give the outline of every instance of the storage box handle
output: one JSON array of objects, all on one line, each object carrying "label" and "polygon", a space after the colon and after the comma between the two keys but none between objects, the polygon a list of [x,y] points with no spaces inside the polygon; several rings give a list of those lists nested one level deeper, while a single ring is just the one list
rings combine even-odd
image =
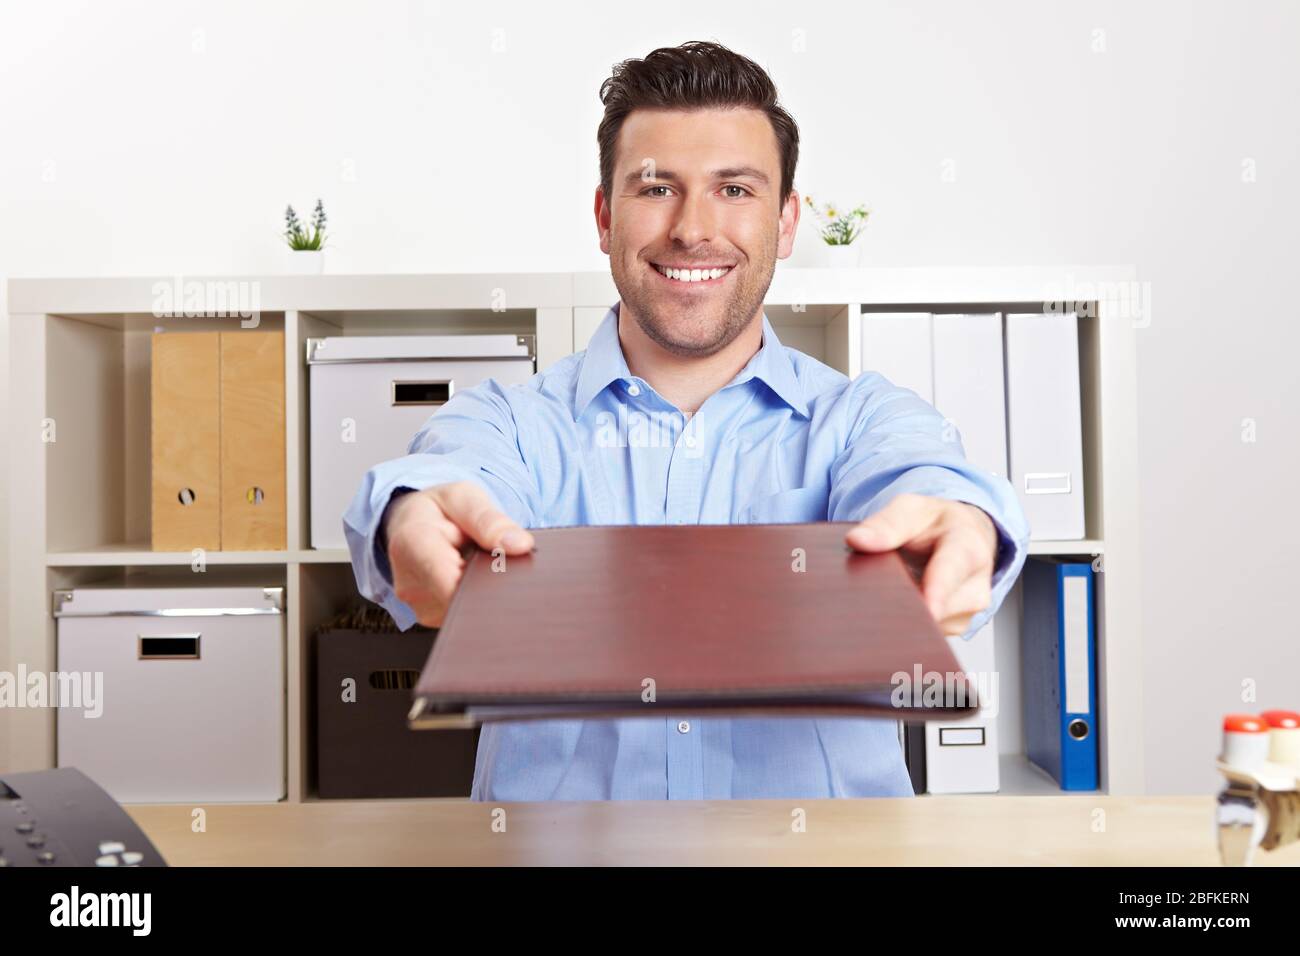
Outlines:
[{"label": "storage box handle", "polygon": [[200,660],[200,632],[191,634],[138,635],[138,660]]},{"label": "storage box handle", "polygon": [[1024,493],[1029,494],[1070,494],[1071,490],[1070,474],[1066,472],[1058,472],[1056,473],[1025,473],[1024,478]]},{"label": "storage box handle", "polygon": [[391,690],[410,691],[416,686],[419,676],[419,671],[410,669],[402,669],[395,668],[372,671],[369,675],[368,682],[371,688],[379,690]]},{"label": "storage box handle", "polygon": [[427,405],[441,405],[448,401],[454,390],[453,380],[392,380],[392,406]]}]

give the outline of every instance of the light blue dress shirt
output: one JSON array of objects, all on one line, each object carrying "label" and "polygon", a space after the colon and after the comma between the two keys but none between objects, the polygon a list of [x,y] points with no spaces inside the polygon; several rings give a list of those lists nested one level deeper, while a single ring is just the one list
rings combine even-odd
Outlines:
[{"label": "light blue dress shirt", "polygon": [[[619,303],[609,310],[584,352],[568,356],[523,384],[503,386],[493,380],[455,393],[416,434],[405,455],[370,469],[343,519],[357,585],[364,596],[383,605],[404,631],[415,622],[414,612],[393,593],[389,563],[377,540],[378,524],[393,492],[462,480],[477,481],[521,526],[857,521],[875,512],[904,491],[973,503],[991,515],[1000,536],[991,607],[972,620],[969,638],[999,607],[1024,562],[1030,530],[1010,483],[968,464],[954,429],[929,403],[871,371],[852,379],[798,351],[782,346],[764,314],[762,347],[733,380],[707,399],[689,420],[628,368],[618,337]],[[481,733],[471,798],[489,801],[636,799],[807,798],[913,795],[894,720],[859,718],[726,718],[685,713],[653,718],[548,720],[484,725]]]}]

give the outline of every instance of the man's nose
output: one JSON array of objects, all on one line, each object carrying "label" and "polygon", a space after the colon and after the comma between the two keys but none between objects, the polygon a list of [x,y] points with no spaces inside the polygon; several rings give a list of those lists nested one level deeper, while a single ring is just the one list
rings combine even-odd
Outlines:
[{"label": "man's nose", "polygon": [[697,194],[683,199],[679,206],[669,237],[682,245],[689,247],[714,238],[715,224],[713,215],[707,196]]}]

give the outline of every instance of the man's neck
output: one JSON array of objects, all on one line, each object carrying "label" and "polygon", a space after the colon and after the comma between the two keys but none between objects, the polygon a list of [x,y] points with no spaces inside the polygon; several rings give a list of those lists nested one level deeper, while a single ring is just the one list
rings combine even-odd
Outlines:
[{"label": "man's neck", "polygon": [[618,329],[620,344],[630,372],[646,381],[663,397],[689,418],[713,394],[730,382],[748,363],[762,346],[762,312],[758,313],[740,335],[721,350],[707,357],[682,356],[668,351],[647,336],[635,320],[623,314],[624,306],[620,305]]}]

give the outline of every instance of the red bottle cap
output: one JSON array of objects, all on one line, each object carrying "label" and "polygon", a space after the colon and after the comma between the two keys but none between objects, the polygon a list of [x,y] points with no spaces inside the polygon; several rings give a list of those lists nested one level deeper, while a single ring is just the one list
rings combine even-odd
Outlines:
[{"label": "red bottle cap", "polygon": [[1276,728],[1295,729],[1300,728],[1300,713],[1282,710],[1271,710],[1262,713],[1260,717],[1266,722],[1269,727]]},{"label": "red bottle cap", "polygon": [[1223,728],[1225,732],[1266,733],[1268,728],[1264,721],[1254,715],[1240,714],[1225,715]]}]

